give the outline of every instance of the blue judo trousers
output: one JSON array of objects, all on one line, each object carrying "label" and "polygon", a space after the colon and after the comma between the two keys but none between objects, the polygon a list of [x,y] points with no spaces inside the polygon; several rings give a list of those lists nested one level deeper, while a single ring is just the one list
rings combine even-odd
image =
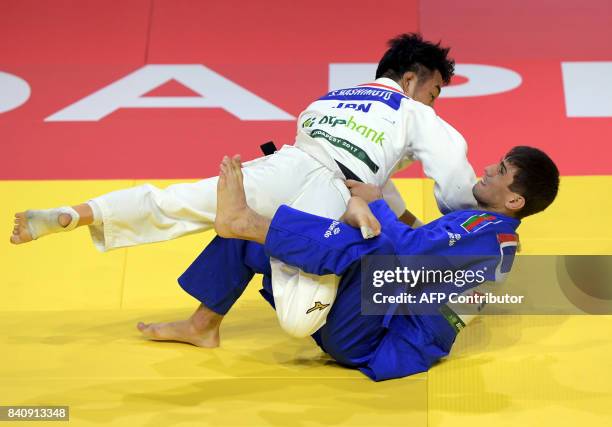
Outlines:
[{"label": "blue judo trousers", "polygon": [[358,229],[342,223],[337,224],[341,231],[329,238],[324,237],[332,220],[301,212],[286,206],[281,206],[274,216],[264,245],[240,240],[216,237],[178,280],[185,291],[219,314],[226,314],[243,292],[255,273],[264,274],[262,296],[273,305],[269,256],[312,274],[334,274],[341,276],[337,296],[325,323],[312,337],[319,346],[341,364],[359,370],[375,381],[402,377],[427,370],[441,358],[449,353],[458,331],[457,325],[444,315],[417,315],[399,310],[391,315],[361,315],[361,258],[366,255],[481,255],[480,265],[490,266],[489,271],[495,272],[502,265],[508,270],[517,247],[507,243],[517,239],[515,231],[521,221],[500,214],[474,210],[457,211],[416,229],[401,223],[385,202],[381,200],[370,203],[370,208],[381,224],[383,232],[378,237],[365,240]]}]

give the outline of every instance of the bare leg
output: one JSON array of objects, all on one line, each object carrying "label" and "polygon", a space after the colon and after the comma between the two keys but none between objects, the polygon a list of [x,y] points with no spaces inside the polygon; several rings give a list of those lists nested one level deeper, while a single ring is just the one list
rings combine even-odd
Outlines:
[{"label": "bare leg", "polygon": [[[74,208],[80,216],[79,221],[77,227],[89,225],[93,224],[94,216],[93,211],[91,207],[88,203],[84,203],[79,205],[73,206],[73,210]],[[71,218],[64,217],[64,222],[63,226],[67,225]],[[61,217],[60,220],[61,222]]]},{"label": "bare leg", "polygon": [[[269,227],[270,221],[252,211],[247,205],[242,178],[240,157],[236,156],[232,159],[225,156],[222,163],[218,186],[218,202],[215,229],[221,237],[232,237],[264,242]],[[220,338],[219,329],[223,317],[202,304],[189,319],[174,322],[146,324],[142,322],[137,323],[137,329],[146,337],[153,340],[185,342],[196,346],[210,348],[219,346]]]},{"label": "bare leg", "polygon": [[[217,190],[217,214],[215,222],[215,229],[221,237],[236,238],[264,243],[270,226],[270,220],[256,213],[247,205],[239,155],[232,158],[225,156],[221,164]],[[142,322],[138,323],[137,328],[145,336],[153,340],[186,342],[201,347],[218,347],[220,339],[219,329],[223,316],[216,313],[202,304],[189,319],[174,322],[146,324]],[[369,227],[372,233],[380,234],[380,225],[362,199],[354,198],[349,202],[348,208],[343,218],[349,224],[358,227]]]},{"label": "bare leg", "polygon": [[215,221],[215,230],[219,236],[227,238],[237,238],[264,244],[270,224],[270,220],[258,214],[247,205],[239,155],[232,158],[225,156],[221,164],[217,190],[217,213]]},{"label": "bare leg", "polygon": [[[249,240],[264,244],[269,229],[271,221],[255,212],[247,205],[242,178],[242,172],[240,168],[240,159],[237,155],[231,159],[226,156],[222,161],[218,184],[217,197],[217,214],[215,224],[215,231],[222,237]],[[352,197],[349,202],[346,211],[341,220],[354,227],[361,229],[364,238],[369,238],[379,235],[381,231],[380,224],[373,214],[364,200],[358,197]]]},{"label": "bare leg", "polygon": [[165,323],[158,323],[146,324],[140,321],[137,325],[137,329],[147,338],[158,341],[174,341],[188,343],[200,347],[211,348],[218,347],[220,342],[219,328],[223,317],[205,306],[201,304],[191,317],[185,320]]},{"label": "bare leg", "polygon": [[[20,244],[32,241],[34,238],[28,226],[30,219],[27,211],[15,213],[14,228],[10,240],[14,244]],[[79,216],[79,219],[76,227],[92,224],[94,219],[93,216],[93,211],[90,205],[86,203],[71,207],[76,211]],[[71,223],[72,219],[71,215],[66,213],[60,213],[52,220],[56,220],[58,225],[64,228],[68,226]]]}]

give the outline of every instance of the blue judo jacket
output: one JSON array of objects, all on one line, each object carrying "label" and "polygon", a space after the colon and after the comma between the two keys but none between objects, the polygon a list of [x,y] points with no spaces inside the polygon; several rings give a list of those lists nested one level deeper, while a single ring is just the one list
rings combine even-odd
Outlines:
[{"label": "blue judo jacket", "polygon": [[[296,211],[285,206],[281,207],[273,219],[265,246],[266,254],[313,274],[338,274],[360,282],[361,277],[353,273],[362,256],[374,253],[372,249],[380,248],[382,240],[393,245],[393,249],[385,252],[401,255],[435,256],[435,260],[448,259],[447,268],[470,270],[487,270],[485,280],[498,281],[510,270],[518,242],[516,230],[521,221],[504,215],[478,210],[464,210],[448,214],[419,228],[414,229],[400,222],[385,202],[381,200],[370,204],[370,208],[382,226],[382,235],[370,241],[363,241],[358,230],[347,225]],[[462,324],[461,319],[445,304],[439,307],[438,314],[431,314],[431,306],[422,315],[415,306],[404,312],[398,311],[384,317],[381,322],[386,331],[368,355],[352,353],[352,349],[360,346],[359,340],[365,339],[358,332],[354,338],[326,333],[326,328],[333,328],[328,322],[335,320],[331,312],[327,324],[313,336],[320,346],[342,363],[359,369],[375,381],[401,377],[428,370],[437,361],[448,354]],[[453,283],[445,286],[430,287],[437,292],[456,292],[457,288]],[[326,233],[330,226],[340,230],[327,238]],[[334,308],[342,312],[338,298]],[[342,281],[339,287],[355,285]],[[467,264],[456,264],[463,258]],[[466,291],[471,287],[466,285],[460,291]],[[355,313],[345,312],[344,318]]]},{"label": "blue judo jacket", "polygon": [[[510,270],[517,244],[516,229],[521,222],[503,215],[476,210],[458,211],[444,216],[417,229],[413,229],[400,222],[383,200],[371,203],[370,207],[382,226],[382,236],[364,241],[359,230],[339,222],[298,211],[286,206],[280,207],[272,221],[265,246],[240,240],[215,238],[178,280],[184,290],[218,313],[225,315],[240,296],[256,272],[264,274],[262,294],[273,306],[269,259],[272,256],[312,274],[336,274],[342,276],[337,299],[329,314],[327,322],[313,337],[319,346],[342,364],[358,369],[375,381],[402,377],[427,370],[437,361],[448,354],[461,326],[461,319],[442,305],[437,315],[401,312],[401,305],[393,315],[379,316],[361,316],[360,297],[361,277],[359,273],[362,256],[370,254],[433,255],[437,258],[447,256],[479,255],[477,266],[487,266],[490,273],[486,280],[497,280]],[[330,226],[338,231],[329,233]]]}]

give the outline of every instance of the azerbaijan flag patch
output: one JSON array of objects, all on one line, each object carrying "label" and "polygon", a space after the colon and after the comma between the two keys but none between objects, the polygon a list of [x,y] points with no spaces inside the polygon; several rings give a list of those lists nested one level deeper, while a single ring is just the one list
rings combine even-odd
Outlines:
[{"label": "azerbaijan flag patch", "polygon": [[488,213],[483,213],[479,215],[473,215],[461,224],[461,227],[468,232],[478,231],[479,230],[490,224],[496,224],[502,222],[497,217]]}]

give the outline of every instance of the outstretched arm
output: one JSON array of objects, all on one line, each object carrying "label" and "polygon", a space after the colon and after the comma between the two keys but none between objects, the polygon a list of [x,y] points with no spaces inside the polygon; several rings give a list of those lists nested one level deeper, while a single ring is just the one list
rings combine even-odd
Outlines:
[{"label": "outstretched arm", "polygon": [[421,162],[426,175],[435,180],[434,193],[440,212],[446,213],[457,210],[475,208],[476,202],[472,194],[472,187],[477,180],[473,169],[467,159],[467,144],[461,134],[442,119],[430,108],[415,102],[409,105],[407,125],[413,136],[411,143],[413,157]]}]

